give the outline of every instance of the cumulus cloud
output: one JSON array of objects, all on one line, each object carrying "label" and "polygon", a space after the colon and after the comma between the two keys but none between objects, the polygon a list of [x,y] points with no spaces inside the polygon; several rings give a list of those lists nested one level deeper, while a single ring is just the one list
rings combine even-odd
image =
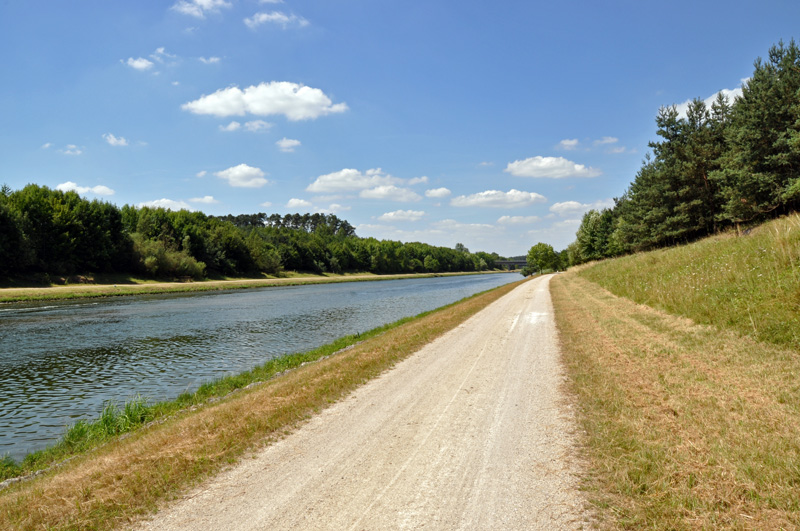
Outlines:
[{"label": "cumulus cloud", "polygon": [[165,50],[165,47],[159,47],[149,57],[155,61],[163,64],[166,60],[171,59],[176,59],[177,55],[167,53]]},{"label": "cumulus cloud", "polygon": [[157,208],[163,208],[168,210],[177,211],[183,210],[192,211],[196,210],[183,201],[177,201],[165,198],[141,203],[137,205],[140,208],[144,207]]},{"label": "cumulus cloud", "polygon": [[295,198],[291,198],[286,204],[286,208],[294,209],[301,208],[312,208],[312,203],[306,200]]},{"label": "cumulus cloud", "polygon": [[483,167],[490,167],[494,165],[494,162],[485,161],[478,163],[478,166]]},{"label": "cumulus cloud", "polygon": [[203,178],[207,173],[207,171],[203,170],[201,171],[200,171],[195,174],[197,178]]},{"label": "cumulus cloud", "polygon": [[246,164],[239,164],[239,165],[217,172],[214,175],[227,181],[232,187],[254,188],[258,188],[267,184],[268,180],[264,178],[265,174],[262,170],[256,167],[252,167]]},{"label": "cumulus cloud", "polygon": [[82,149],[76,145],[71,144],[58,151],[61,153],[67,155],[75,156],[80,155],[83,153]]},{"label": "cumulus cloud", "polygon": [[341,205],[336,203],[332,203],[326,208],[321,208],[316,210],[321,213],[331,214],[335,214],[351,210],[351,207]]},{"label": "cumulus cloud", "polygon": [[448,196],[452,193],[450,190],[444,187],[440,187],[442,188],[430,189],[425,191],[425,196],[429,198],[443,198]]},{"label": "cumulus cloud", "polygon": [[402,179],[396,178],[384,173],[381,168],[370,169],[363,173],[358,170],[346,168],[339,171],[320,176],[306,188],[307,191],[315,193],[335,193],[351,191],[357,191],[384,185],[402,184]]},{"label": "cumulus cloud", "polygon": [[504,171],[515,176],[523,177],[546,178],[591,177],[595,177],[601,175],[601,171],[597,169],[578,164],[561,157],[547,157],[537,156],[522,160],[519,160],[509,163]]},{"label": "cumulus cloud", "polygon": [[279,147],[282,152],[294,152],[295,148],[301,146],[301,141],[294,139],[289,139],[285,137],[280,140],[278,140],[275,144]]},{"label": "cumulus cloud", "polygon": [[[742,96],[742,89],[741,86],[739,88],[731,89],[723,89],[704,99],[704,103],[709,110],[719,94],[720,93],[728,99],[728,103],[732,105],[736,98]],[[687,114],[688,108],[692,100],[687,100],[682,103],[676,105],[676,109],[678,112],[679,118],[686,118]],[[749,78],[745,78],[741,80],[743,85]]]},{"label": "cumulus cloud", "polygon": [[558,147],[564,150],[574,150],[578,148],[579,144],[579,139],[564,139],[559,142]]},{"label": "cumulus cloud", "polygon": [[170,8],[180,13],[202,19],[208,12],[218,12],[220,8],[229,8],[233,5],[225,0],[180,0]]},{"label": "cumulus cloud", "polygon": [[428,177],[426,176],[423,176],[419,177],[411,178],[408,182],[409,185],[414,185],[418,184],[427,183],[428,181]]},{"label": "cumulus cloud", "polygon": [[254,121],[249,121],[244,124],[245,129],[250,132],[258,132],[265,131],[271,128],[272,124],[268,122],[261,120],[252,120]]},{"label": "cumulus cloud", "polygon": [[244,23],[251,29],[255,29],[264,24],[275,24],[281,26],[284,30],[291,26],[300,27],[308,26],[309,22],[304,18],[293,14],[288,15],[282,12],[276,11],[268,13],[266,12],[255,13],[252,17],[244,19]]},{"label": "cumulus cloud", "polygon": [[283,115],[290,121],[307,120],[334,113],[340,113],[349,109],[345,103],[333,104],[332,100],[321,90],[295,83],[274,81],[247,87],[243,90],[236,86],[221,89],[210,95],[204,95],[198,99],[182,105],[182,109],[197,114],[208,114],[220,117],[239,116],[250,114],[261,116],[276,115]]},{"label": "cumulus cloud", "polygon": [[154,66],[153,62],[147,59],[140,57],[135,59],[131,57],[129,57],[126,62],[127,65],[132,68],[139,71],[145,71],[150,69]]},{"label": "cumulus cloud", "polygon": [[198,60],[203,63],[206,64],[215,64],[220,62],[221,61],[220,57],[212,56],[207,58],[203,57],[199,57]]},{"label": "cumulus cloud", "polygon": [[47,142],[41,146],[41,149],[49,149],[53,144],[49,142]]},{"label": "cumulus cloud", "polygon": [[406,188],[402,188],[392,185],[382,185],[374,188],[363,190],[359,193],[359,197],[371,199],[379,199],[403,202],[417,201],[422,198],[418,194],[411,190]]},{"label": "cumulus cloud", "polygon": [[532,224],[541,220],[538,216],[501,216],[497,221],[498,224],[505,225],[523,225]]},{"label": "cumulus cloud", "polygon": [[562,217],[572,217],[581,216],[586,212],[593,209],[600,210],[613,207],[614,203],[613,199],[605,199],[587,203],[581,203],[577,201],[570,201],[554,203],[549,209],[549,211]]},{"label": "cumulus cloud", "polygon": [[228,132],[232,132],[237,130],[241,128],[241,123],[237,121],[231,121],[229,124],[225,125],[220,125],[219,128],[221,131]]},{"label": "cumulus cloud", "polygon": [[537,193],[521,191],[514,189],[507,192],[495,190],[490,190],[466,196],[459,196],[451,200],[450,205],[458,207],[480,207],[503,208],[512,208],[523,207],[546,201],[545,197]]},{"label": "cumulus cloud", "polygon": [[110,146],[128,146],[128,141],[123,137],[117,137],[111,133],[107,133],[102,135],[102,136]]},{"label": "cumulus cloud", "polygon": [[410,222],[417,221],[423,218],[425,214],[425,211],[403,210],[396,210],[398,211],[389,212],[382,214],[378,219],[382,221],[387,221]]},{"label": "cumulus cloud", "polygon": [[618,142],[619,138],[606,136],[594,141],[593,144],[596,146],[601,145],[614,144]]},{"label": "cumulus cloud", "polygon": [[75,183],[70,181],[56,185],[56,189],[63,192],[72,191],[82,194],[90,193],[95,195],[106,196],[114,195],[115,191],[106,186],[100,185],[89,187],[79,186]]},{"label": "cumulus cloud", "polygon": [[207,195],[207,196],[189,199],[189,202],[195,203],[208,204],[216,204],[220,202],[217,200],[212,196]]}]

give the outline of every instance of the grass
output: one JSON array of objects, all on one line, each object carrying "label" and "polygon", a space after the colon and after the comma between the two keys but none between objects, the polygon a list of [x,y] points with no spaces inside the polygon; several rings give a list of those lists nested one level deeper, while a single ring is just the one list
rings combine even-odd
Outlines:
[{"label": "grass", "polygon": [[672,313],[688,317],[699,323],[733,329],[761,340],[800,350],[800,215],[794,214],[759,226],[746,235],[738,237],[733,232],[712,237],[691,245],[639,254],[594,264],[580,271],[580,275],[601,285],[616,295]]},{"label": "grass", "polygon": [[[280,438],[311,416],[462,322],[515,287],[515,282],[469,298],[461,302],[354,337],[345,338],[321,349],[276,360],[245,374],[220,380],[202,388],[190,398],[179,398],[170,414],[161,416],[162,422],[151,423],[122,437],[112,434],[127,423],[125,408],[107,407],[108,413],[98,419],[105,443],[77,443],[75,448],[93,448],[91,452],[79,453],[73,458],[33,479],[13,485],[0,493],[0,529],[109,529],[131,521],[156,509],[160,504],[273,440]],[[132,416],[148,417],[138,405],[132,408]],[[223,395],[234,388],[242,390],[217,400],[207,398]],[[91,432],[91,428],[81,426],[75,436]],[[264,383],[243,389],[256,380]],[[279,377],[272,377],[292,368]]]},{"label": "grass", "polygon": [[[690,246],[609,261],[557,276],[550,282],[556,318],[571,387],[578,400],[589,472],[583,483],[600,516],[598,527],[605,529],[800,529],[800,354],[793,331],[779,324],[782,319],[796,319],[790,301],[799,294],[795,285],[799,223],[796,216],[768,224],[743,237],[719,236]],[[644,302],[667,310],[671,314],[636,302]],[[616,297],[617,292],[636,300]]]}]

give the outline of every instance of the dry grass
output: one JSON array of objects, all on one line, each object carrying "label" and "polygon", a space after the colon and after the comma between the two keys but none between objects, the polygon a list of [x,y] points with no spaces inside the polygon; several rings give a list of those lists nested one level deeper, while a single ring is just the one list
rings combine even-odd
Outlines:
[{"label": "dry grass", "polygon": [[0,529],[106,529],[115,527],[152,511],[165,500],[171,498],[250,452],[287,433],[313,414],[349,393],[364,382],[378,375],[514,288],[515,282],[425,315],[359,344],[353,348],[319,362],[304,366],[266,383],[194,412],[185,412],[160,425],[141,430],[122,440],[115,441],[72,461],[44,476],[10,488],[0,494]]},{"label": "dry grass", "polygon": [[601,517],[600,527],[610,529],[794,529],[800,527],[800,359],[796,351],[743,336],[736,332],[697,324],[615,296],[575,274],[568,273],[553,280],[551,287],[565,360],[579,403],[591,473],[584,483]]}]

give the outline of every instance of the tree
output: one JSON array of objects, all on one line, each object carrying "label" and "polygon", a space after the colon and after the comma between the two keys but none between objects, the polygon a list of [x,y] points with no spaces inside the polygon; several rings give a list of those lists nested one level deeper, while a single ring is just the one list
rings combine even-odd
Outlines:
[{"label": "tree", "polygon": [[528,269],[531,273],[536,272],[542,272],[550,270],[555,270],[559,269],[559,258],[551,245],[539,242],[528,251],[526,259]]}]

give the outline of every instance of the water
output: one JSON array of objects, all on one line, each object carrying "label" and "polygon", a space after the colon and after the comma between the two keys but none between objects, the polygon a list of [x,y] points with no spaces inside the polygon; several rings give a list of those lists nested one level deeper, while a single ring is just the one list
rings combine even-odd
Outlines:
[{"label": "water", "polygon": [[219,376],[239,373],[280,355],[313,349],[346,335],[361,332],[459,300],[474,293],[522,279],[517,273],[267,288],[214,293],[148,295],[78,302],[47,302],[0,305],[0,454],[19,459],[28,453],[50,445],[63,434],[65,427],[79,420],[96,418],[107,400],[121,404],[137,395],[156,401],[171,399]]}]

